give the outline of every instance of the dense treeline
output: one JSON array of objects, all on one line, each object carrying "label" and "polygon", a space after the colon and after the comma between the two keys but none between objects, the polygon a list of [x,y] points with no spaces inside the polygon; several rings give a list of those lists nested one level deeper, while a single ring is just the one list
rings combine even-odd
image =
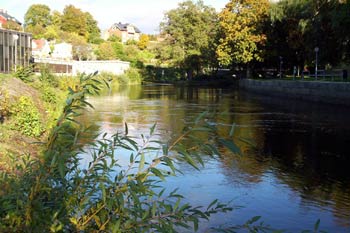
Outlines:
[{"label": "dense treeline", "polygon": [[[190,64],[197,64],[190,66],[194,71],[204,72],[205,67],[217,68],[218,66],[232,68],[277,68],[282,60],[284,69],[311,67],[315,64],[315,48],[319,47],[319,64],[324,68],[332,68],[346,65],[349,60],[349,40],[350,36],[349,19],[350,1],[324,0],[317,1],[313,0],[284,0],[274,3],[263,0],[247,0],[235,1],[231,0],[219,14],[212,9],[210,10],[200,1],[196,3],[189,1],[180,4],[178,8],[167,12],[162,32],[168,36],[158,56],[162,60],[171,60],[178,66],[185,68]],[[203,40],[198,43],[193,43],[198,40]]]},{"label": "dense treeline", "polygon": [[118,59],[133,62],[131,63],[136,65],[137,61],[145,62],[149,59],[154,58],[145,49],[149,40],[148,35],[141,35],[140,42],[130,41],[126,44],[122,44],[120,38],[112,37],[106,41],[101,38],[101,30],[98,26],[98,22],[94,18],[89,12],[85,12],[78,8],[72,5],[67,5],[64,9],[62,13],[57,11],[51,11],[49,6],[42,4],[34,4],[30,6],[25,15],[25,31],[29,32],[33,34],[33,38],[38,39],[42,38],[55,43],[64,42],[71,43],[73,47],[73,58],[79,60],[109,60]]},{"label": "dense treeline", "polygon": [[[160,38],[162,42],[150,41],[150,36],[144,34],[139,42],[130,41],[126,44],[122,44],[119,38],[113,37],[106,41],[101,39],[97,22],[90,13],[81,10],[71,5],[66,6],[62,13],[50,10],[48,6],[40,4],[34,4],[28,10],[25,16],[26,30],[33,33],[33,37],[72,43],[76,59],[117,59],[126,60],[139,65],[148,64],[172,70],[176,79],[214,73],[220,67],[231,68],[248,71],[247,75],[251,74],[250,70],[273,69],[277,70],[282,61],[284,70],[311,68],[315,66],[315,48],[318,48],[318,59],[321,69],[344,68],[350,61],[350,30],[348,26],[350,22],[350,1],[328,0],[283,0],[276,2],[270,2],[266,0],[242,0],[238,1],[230,0],[220,12],[216,12],[214,8],[207,6],[201,1],[187,1],[180,3],[178,7],[165,13],[164,19],[160,26]],[[158,74],[164,75],[163,71],[157,70]]]}]

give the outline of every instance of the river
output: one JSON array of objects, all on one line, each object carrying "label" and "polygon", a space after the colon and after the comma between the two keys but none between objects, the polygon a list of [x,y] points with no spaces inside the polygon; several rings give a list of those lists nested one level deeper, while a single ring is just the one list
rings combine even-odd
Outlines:
[{"label": "river", "polygon": [[130,132],[135,135],[146,134],[156,121],[159,132],[179,132],[186,122],[193,120],[199,114],[207,110],[214,115],[211,119],[217,126],[219,135],[229,134],[232,123],[235,123],[235,138],[244,138],[254,142],[255,148],[237,140],[242,152],[241,156],[230,154],[225,155],[220,159],[206,159],[204,168],[198,171],[185,164],[178,164],[184,174],[169,179],[164,186],[170,189],[179,187],[179,192],[185,195],[187,201],[195,205],[207,205],[216,198],[223,202],[229,202],[236,208],[231,212],[213,216],[210,221],[202,224],[201,231],[220,225],[227,226],[243,223],[254,216],[262,216],[261,220],[277,229],[285,229],[289,232],[299,232],[306,229],[312,229],[317,220],[320,219],[320,229],[330,232],[350,232],[350,159],[349,155],[350,135],[350,109],[338,106],[332,106],[292,100],[279,97],[268,97],[261,95],[256,95],[231,88],[177,87],[170,85],[151,85],[147,86],[132,86],[110,91],[96,97],[89,97],[89,101],[96,108],[85,113],[83,120],[96,126],[97,131],[111,133],[123,130],[124,122],[128,124]]}]

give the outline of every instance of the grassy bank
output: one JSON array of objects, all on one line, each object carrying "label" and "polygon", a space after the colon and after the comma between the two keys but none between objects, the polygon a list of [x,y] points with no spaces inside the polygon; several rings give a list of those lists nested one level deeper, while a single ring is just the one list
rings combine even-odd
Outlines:
[{"label": "grassy bank", "polygon": [[[0,169],[6,169],[10,157],[17,157],[26,155],[37,156],[41,153],[42,147],[40,143],[46,139],[51,130],[55,125],[57,119],[62,112],[69,89],[76,90],[80,81],[79,77],[65,76],[55,76],[49,70],[44,67],[39,75],[34,75],[28,68],[19,68],[17,72],[12,74],[0,74]],[[102,83],[105,82],[112,86],[137,84],[141,83],[141,76],[137,69],[132,68],[122,75],[115,75],[108,73],[102,73],[94,77]]]}]

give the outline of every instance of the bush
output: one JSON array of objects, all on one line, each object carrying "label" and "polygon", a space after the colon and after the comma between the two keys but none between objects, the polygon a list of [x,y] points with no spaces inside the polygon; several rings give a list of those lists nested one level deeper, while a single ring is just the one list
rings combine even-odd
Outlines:
[{"label": "bush", "polygon": [[79,82],[79,78],[78,77],[68,76],[63,76],[58,79],[57,78],[58,84],[58,86],[61,90],[66,91],[70,88],[74,90],[78,86]]},{"label": "bush", "polygon": [[51,85],[51,86],[58,87],[58,83],[57,78],[54,74],[53,75],[48,65],[41,65],[40,68],[40,73],[39,80],[45,83],[47,83]]},{"label": "bush", "polygon": [[124,76],[125,75],[129,81],[129,84],[141,83],[142,79],[142,77],[139,69],[135,68],[130,68],[125,72]]},{"label": "bush", "polygon": [[10,110],[12,117],[11,129],[18,131],[27,136],[38,137],[43,133],[44,129],[41,122],[39,112],[32,100],[29,97],[23,96],[19,98],[19,100],[12,105]]},{"label": "bush", "polygon": [[14,74],[15,77],[20,79],[25,82],[31,82],[33,81],[31,76],[34,74],[33,67],[34,66],[30,65],[28,66],[18,66],[15,71]]},{"label": "bush", "polygon": [[7,92],[0,89],[0,123],[2,123],[4,121],[5,117],[9,115],[10,111],[10,107],[9,98]]}]

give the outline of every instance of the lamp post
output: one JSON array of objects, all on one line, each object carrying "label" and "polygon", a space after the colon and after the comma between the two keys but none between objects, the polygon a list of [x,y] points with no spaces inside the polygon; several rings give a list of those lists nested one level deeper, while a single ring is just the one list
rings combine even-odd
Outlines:
[{"label": "lamp post", "polygon": [[282,77],[282,71],[283,57],[281,56],[279,56],[280,63],[279,66],[280,64],[279,71],[279,75],[281,79]]},{"label": "lamp post", "polygon": [[315,78],[317,81],[318,77],[318,56],[319,48],[317,47],[316,46],[314,50],[316,55],[315,66]]},{"label": "lamp post", "polygon": [[17,59],[17,41],[19,37],[17,34],[13,34],[12,37],[14,45],[14,51],[15,49],[14,54],[14,70],[16,73]]}]

